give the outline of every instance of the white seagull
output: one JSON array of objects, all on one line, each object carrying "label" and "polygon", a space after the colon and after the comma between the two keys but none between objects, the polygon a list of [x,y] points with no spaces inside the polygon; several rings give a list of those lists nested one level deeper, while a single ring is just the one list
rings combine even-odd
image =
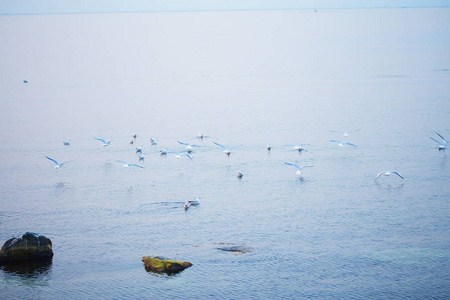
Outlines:
[{"label": "white seagull", "polygon": [[136,164],[130,164],[124,161],[119,160],[116,162],[121,162],[123,167],[129,167],[133,166],[141,168],[145,168],[143,166]]},{"label": "white seagull", "polygon": [[167,151],[167,153],[172,153],[176,155],[174,156],[178,159],[179,159],[183,156],[187,156],[188,158],[192,159],[192,156],[188,153],[179,153],[175,151]]},{"label": "white seagull", "polygon": [[136,148],[136,153],[141,153],[142,155],[142,144],[140,147]]},{"label": "white seagull", "polygon": [[447,142],[444,137],[437,132],[435,132],[442,140],[442,142],[439,141],[431,137],[429,138],[431,139],[438,143],[439,144],[439,148],[438,146],[439,151],[441,150],[445,150],[446,148]]},{"label": "white seagull", "polygon": [[70,146],[70,139],[67,141],[63,141],[64,146]]},{"label": "white seagull", "polygon": [[330,142],[334,142],[338,143],[338,145],[342,147],[346,145],[351,145],[349,146],[357,147],[357,145],[351,143],[338,141],[336,140],[330,140]]},{"label": "white seagull", "polygon": [[305,168],[310,167],[314,167],[311,165],[300,166],[294,163],[289,162],[285,162],[285,164],[293,166],[296,168],[297,168],[297,170],[296,174],[300,177],[302,177],[302,170]]},{"label": "white seagull", "polygon": [[139,155],[139,161],[143,161],[145,158],[143,154]]},{"label": "white seagull", "polygon": [[295,150],[299,152],[303,151],[308,152],[307,150],[302,147],[305,145],[311,145],[309,144],[297,144],[299,145],[287,144],[289,145],[284,145],[285,147],[288,146],[293,147],[293,150]]},{"label": "white seagull", "polygon": [[386,171],[382,172],[378,173],[378,174],[375,178],[375,180],[379,178],[381,175],[388,176],[392,174],[396,174],[397,175],[402,179],[404,179],[404,177],[403,177],[396,171]]},{"label": "white seagull", "polygon": [[55,163],[55,164],[54,168],[57,169],[61,168],[64,164],[71,162],[73,161],[67,161],[62,163],[58,163],[56,160],[51,158],[47,156],[44,156],[48,159]]},{"label": "white seagull", "polygon": [[160,150],[160,155],[166,155],[168,152],[165,147],[163,150]]},{"label": "white seagull", "polygon": [[346,131],[341,131],[329,130],[332,132],[339,133],[343,134],[344,137],[346,137],[350,134],[349,133],[360,131],[362,129],[356,129],[358,130]]},{"label": "white seagull", "polygon": [[272,148],[270,144],[267,144],[266,148],[270,153],[270,151]]},{"label": "white seagull", "polygon": [[150,141],[151,141],[151,145],[157,145],[157,140],[153,138],[151,138]]},{"label": "white seagull", "polygon": [[196,197],[196,200],[190,200],[187,202],[191,205],[195,206],[200,204],[200,201],[198,200],[202,199],[200,197]]},{"label": "white seagull", "polygon": [[112,141],[113,140],[111,140],[107,142],[103,139],[97,138],[93,138],[102,142],[103,142],[103,147],[109,146]]},{"label": "white seagull", "polygon": [[226,147],[218,143],[214,142],[213,143],[219,146],[225,150],[223,151],[228,157],[231,153],[231,149],[235,147]]},{"label": "white seagull", "polygon": [[184,210],[188,210],[189,208],[188,201],[185,201],[183,208],[184,206]]},{"label": "white seagull", "polygon": [[240,170],[239,173],[238,172],[237,178],[241,179],[243,176],[243,174]]},{"label": "white seagull", "polygon": [[177,142],[180,144],[185,145],[188,153],[191,153],[192,152],[192,148],[195,147],[203,147],[201,146],[192,144],[186,143],[179,141]]}]

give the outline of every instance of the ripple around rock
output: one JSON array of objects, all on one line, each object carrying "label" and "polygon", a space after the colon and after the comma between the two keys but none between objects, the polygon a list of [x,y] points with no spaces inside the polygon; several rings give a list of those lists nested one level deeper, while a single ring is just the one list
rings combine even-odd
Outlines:
[{"label": "ripple around rock", "polygon": [[29,260],[33,259],[38,260],[48,260],[53,257],[52,244],[50,239],[40,235],[30,232],[26,232],[22,237],[18,238],[12,238],[5,242],[3,246],[0,251],[0,263],[3,263],[15,261]]},{"label": "ripple around rock", "polygon": [[192,263],[184,261],[176,261],[170,260],[160,257],[156,257],[144,256],[142,260],[144,263],[146,270],[158,273],[166,273],[171,274],[180,272],[185,269],[192,266]]}]

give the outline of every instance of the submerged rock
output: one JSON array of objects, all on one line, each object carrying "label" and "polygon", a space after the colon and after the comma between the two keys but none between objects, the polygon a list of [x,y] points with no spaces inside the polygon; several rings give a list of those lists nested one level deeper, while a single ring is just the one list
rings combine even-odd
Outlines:
[{"label": "submerged rock", "polygon": [[165,259],[161,257],[156,257],[144,256],[142,260],[144,262],[145,268],[147,271],[151,271],[159,273],[165,272],[168,273],[176,273],[181,271],[187,268],[192,266],[192,263],[184,261],[177,261]]},{"label": "submerged rock", "polygon": [[26,232],[22,237],[18,238],[12,238],[5,242],[3,246],[0,251],[0,262],[7,262],[33,259],[46,260],[53,258],[52,243],[50,239],[40,235],[30,232]]},{"label": "submerged rock", "polygon": [[230,243],[224,244],[226,243],[219,243],[220,247],[217,247],[218,250],[226,251],[230,252],[245,253],[253,251],[251,250],[253,249],[244,245],[238,245]]}]

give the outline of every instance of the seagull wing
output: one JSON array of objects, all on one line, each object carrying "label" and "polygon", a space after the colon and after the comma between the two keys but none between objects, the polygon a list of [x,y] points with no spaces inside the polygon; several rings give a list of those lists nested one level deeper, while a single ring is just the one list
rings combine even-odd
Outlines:
[{"label": "seagull wing", "polygon": [[350,143],[349,144],[348,142],[344,144],[350,145],[356,147],[357,147],[357,145]]},{"label": "seagull wing", "polygon": [[297,165],[297,164],[292,163],[288,162],[285,162],[285,164],[293,166],[300,170],[302,170],[302,167]]},{"label": "seagull wing", "polygon": [[179,141],[177,142],[183,145],[189,146],[190,144]]},{"label": "seagull wing", "polygon": [[306,166],[301,166],[302,170],[304,168],[311,167],[315,167],[312,165],[304,165]]},{"label": "seagull wing", "polygon": [[330,130],[331,132],[340,133],[344,133],[346,132],[340,131]]},{"label": "seagull wing", "polygon": [[446,145],[447,143],[447,142],[443,136],[437,132],[435,132],[443,141]]},{"label": "seagull wing", "polygon": [[383,172],[382,172],[378,173],[378,174],[375,178],[375,180],[383,174],[385,173]]},{"label": "seagull wing", "polygon": [[356,132],[362,130],[360,129],[356,129],[358,130],[349,131],[346,133]]},{"label": "seagull wing", "polygon": [[401,178],[404,179],[398,172],[394,171],[392,173],[397,175]]},{"label": "seagull wing", "polygon": [[126,162],[121,160],[117,160],[117,162],[120,162],[124,164],[129,164]]},{"label": "seagull wing", "polygon": [[60,164],[60,166],[61,166],[67,163],[73,162],[73,160],[69,161],[67,161]]},{"label": "seagull wing", "polygon": [[[99,138],[93,138],[100,141],[101,141],[105,144],[106,144],[108,143],[104,140]],[[110,140],[110,142],[111,142],[111,141]]]},{"label": "seagull wing", "polygon": [[214,142],[213,143],[221,147],[226,150],[228,148],[218,143]]},{"label": "seagull wing", "polygon": [[136,164],[129,164],[129,166],[133,166],[141,168],[145,168],[143,166]]},{"label": "seagull wing", "polygon": [[443,146],[444,146],[441,142],[431,137],[429,138],[431,139]]},{"label": "seagull wing", "polygon": [[328,141],[332,142],[343,143],[341,141],[335,140],[330,140]]},{"label": "seagull wing", "polygon": [[53,162],[57,165],[60,165],[56,160],[51,158],[47,156],[45,156],[45,157]]}]

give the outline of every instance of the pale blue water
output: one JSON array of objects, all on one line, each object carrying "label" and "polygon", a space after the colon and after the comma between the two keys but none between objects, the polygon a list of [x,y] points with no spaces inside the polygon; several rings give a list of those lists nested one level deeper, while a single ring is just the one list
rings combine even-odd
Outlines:
[{"label": "pale blue water", "polygon": [[[446,299],[450,296],[449,189],[448,153],[437,150],[435,130],[450,139],[450,9],[390,9],[382,10],[285,11],[23,16],[0,16],[1,39],[0,140],[1,173],[0,188],[0,243],[31,230],[51,238],[55,255],[51,264],[28,275],[4,267],[0,268],[0,296],[28,299],[163,298],[212,299],[272,298],[295,299],[312,298],[329,299]],[[141,259],[147,255],[159,255],[192,262],[194,266],[172,277],[145,272]],[[201,145],[191,159],[159,156],[160,149],[183,151],[177,140]],[[248,246],[254,251],[238,255],[216,249],[221,242]],[[286,161],[315,165],[304,170],[304,180],[299,180]],[[406,180],[391,176],[373,180],[380,170],[398,170]],[[308,152],[298,153],[283,144],[307,143]],[[183,202],[201,196],[201,204],[184,212]],[[56,171],[44,156],[70,162]],[[228,158],[212,141],[235,147]],[[337,147],[330,139],[349,141],[359,147]],[[118,160],[143,164],[144,169],[122,167]],[[145,162],[139,162],[134,148],[143,145]],[[329,130],[359,130],[345,138]],[[114,141],[104,149],[96,137]],[[136,145],[128,145],[133,133],[137,133]],[[195,139],[199,132],[212,138]],[[149,138],[157,138],[158,146],[152,146]],[[71,147],[63,147],[63,141],[71,139]],[[274,147],[269,154],[265,148],[268,142]],[[240,170],[245,174],[241,181],[236,176]]]}]

